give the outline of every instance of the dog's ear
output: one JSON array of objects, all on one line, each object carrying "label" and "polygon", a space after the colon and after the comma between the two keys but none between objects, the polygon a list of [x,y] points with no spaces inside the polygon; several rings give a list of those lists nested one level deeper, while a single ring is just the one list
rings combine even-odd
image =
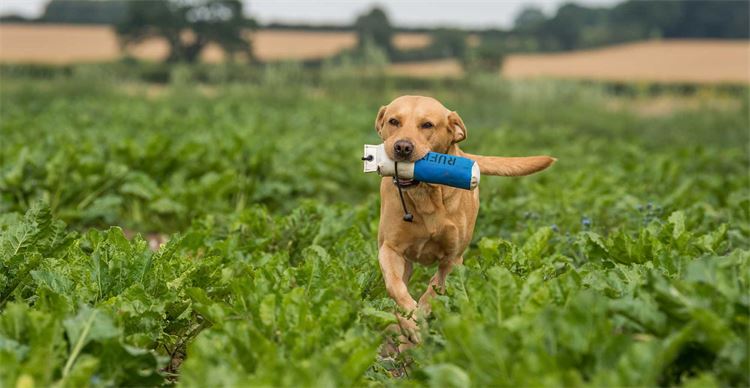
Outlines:
[{"label": "dog's ear", "polygon": [[448,114],[448,128],[449,132],[453,135],[453,142],[456,143],[463,141],[467,136],[467,130],[465,125],[460,116],[454,111],[450,111]]},{"label": "dog's ear", "polygon": [[378,134],[382,139],[382,135],[381,132],[384,125],[385,111],[386,113],[387,106],[381,106],[376,116],[375,120],[374,127]]}]

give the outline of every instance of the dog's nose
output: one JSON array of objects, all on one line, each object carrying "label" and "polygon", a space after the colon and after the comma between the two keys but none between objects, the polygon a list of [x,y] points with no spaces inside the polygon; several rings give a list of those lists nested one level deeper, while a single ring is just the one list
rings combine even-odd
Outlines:
[{"label": "dog's nose", "polygon": [[410,141],[404,140],[398,140],[394,145],[394,152],[396,156],[402,158],[406,158],[410,157],[414,149],[414,145]]}]

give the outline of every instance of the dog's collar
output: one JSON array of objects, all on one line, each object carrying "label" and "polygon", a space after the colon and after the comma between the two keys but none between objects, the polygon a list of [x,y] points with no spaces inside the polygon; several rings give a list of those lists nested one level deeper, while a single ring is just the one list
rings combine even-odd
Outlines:
[{"label": "dog's collar", "polygon": [[399,183],[398,182],[399,177],[398,174],[398,162],[394,162],[395,166],[395,177],[397,181],[397,183],[396,184],[400,199],[404,212],[403,220],[407,222],[412,222],[413,220],[413,215],[407,210],[403,194],[402,189]]}]

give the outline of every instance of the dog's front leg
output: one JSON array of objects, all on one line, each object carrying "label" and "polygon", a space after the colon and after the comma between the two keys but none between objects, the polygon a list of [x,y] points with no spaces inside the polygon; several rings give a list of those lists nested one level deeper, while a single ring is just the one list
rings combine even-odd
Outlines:
[{"label": "dog's front leg", "polygon": [[440,264],[436,273],[432,278],[425,293],[419,298],[419,308],[424,316],[431,314],[431,307],[430,303],[431,299],[439,293],[445,293],[445,284],[447,277],[455,265],[461,265],[463,262],[463,257],[459,256],[458,258]]},{"label": "dog's front leg", "polygon": [[403,256],[384,243],[381,246],[379,252],[379,261],[388,294],[406,313],[407,317],[397,314],[401,331],[407,336],[409,341],[415,343],[419,342],[415,313],[417,307],[417,303],[411,296],[408,291],[407,285],[408,279],[411,273],[411,263],[406,260]]}]

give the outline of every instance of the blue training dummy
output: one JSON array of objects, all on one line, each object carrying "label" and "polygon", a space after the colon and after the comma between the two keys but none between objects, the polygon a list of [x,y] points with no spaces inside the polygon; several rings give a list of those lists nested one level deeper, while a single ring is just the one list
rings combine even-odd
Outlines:
[{"label": "blue training dummy", "polygon": [[480,168],[475,161],[464,157],[433,152],[429,152],[421,159],[414,162],[396,162],[389,158],[385,151],[384,144],[378,145],[365,145],[363,158],[364,164],[364,172],[376,172],[382,176],[392,176],[404,179],[413,179],[420,182],[445,185],[468,190],[472,190],[478,186],[480,179]]}]

